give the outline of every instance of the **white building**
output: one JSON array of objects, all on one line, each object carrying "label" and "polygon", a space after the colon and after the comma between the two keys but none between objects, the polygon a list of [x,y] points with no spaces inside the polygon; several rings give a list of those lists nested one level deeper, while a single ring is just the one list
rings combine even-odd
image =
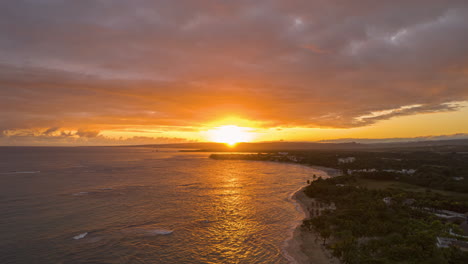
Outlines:
[{"label": "white building", "polygon": [[436,242],[437,247],[442,248],[447,248],[452,247],[450,246],[456,247],[463,251],[468,251],[468,242],[465,241],[452,238],[442,237],[437,237],[437,244]]},{"label": "white building", "polygon": [[442,248],[449,248],[456,240],[457,239],[442,237],[437,237],[437,247]]},{"label": "white building", "polygon": [[392,198],[390,197],[386,197],[382,199],[383,201],[386,205],[390,205],[392,202]]},{"label": "white building", "polygon": [[352,163],[357,159],[354,157],[348,157],[344,158],[338,158],[338,163]]}]

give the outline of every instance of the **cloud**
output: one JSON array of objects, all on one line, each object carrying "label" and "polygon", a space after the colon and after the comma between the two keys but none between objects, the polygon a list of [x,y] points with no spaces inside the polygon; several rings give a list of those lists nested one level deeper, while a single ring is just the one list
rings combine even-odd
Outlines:
[{"label": "cloud", "polygon": [[353,120],[351,126],[362,126],[375,123],[377,121],[390,119],[394,117],[414,114],[429,113],[446,112],[455,111],[461,108],[460,104],[454,103],[444,103],[446,104],[432,105],[416,105],[404,106],[394,109],[382,110],[377,112],[373,112],[369,115],[363,116],[358,117]]},{"label": "cloud", "polygon": [[369,139],[371,138],[345,138],[341,139],[323,140],[316,142],[325,143],[340,143],[353,142],[366,144],[379,143],[384,143],[407,142],[416,142],[427,141],[450,140],[464,140],[468,139],[468,133],[458,133],[460,134],[446,135],[430,136],[426,136],[407,138],[387,138],[381,139],[375,138]]},{"label": "cloud", "polygon": [[328,51],[327,51],[313,45],[309,45],[311,44],[303,46],[303,48],[307,49],[315,53],[320,54],[325,54],[330,52]]},{"label": "cloud", "polygon": [[83,130],[79,130],[74,134],[80,137],[93,138],[97,137],[98,136],[100,132],[98,131],[89,131]]},{"label": "cloud", "polygon": [[36,146],[56,145],[61,146],[84,145],[96,146],[97,145],[103,146],[108,145],[131,145],[154,144],[180,143],[193,142],[193,141],[182,138],[172,137],[160,137],[138,136],[129,137],[125,138],[121,137],[111,137],[100,135],[100,131],[90,131],[82,129],[75,131],[67,131],[60,128],[50,128],[42,131],[34,130],[12,130],[4,131],[0,135],[0,145],[13,145]]},{"label": "cloud", "polygon": [[49,135],[53,134],[53,133],[58,131],[59,129],[59,127],[54,127],[50,128],[43,132],[44,135]]},{"label": "cloud", "polygon": [[[137,126],[195,127],[231,115],[262,121],[264,126],[341,127],[363,126],[394,117],[420,113],[454,111],[459,108],[452,103],[468,100],[468,4],[463,0],[361,1],[330,0],[252,1],[143,1],[88,1],[25,0],[0,2],[0,131],[60,127],[75,131],[85,127],[89,130],[74,134],[85,138],[100,137],[93,131],[121,129]],[[59,133],[53,128],[44,135]],[[60,132],[65,138],[70,132]]]}]

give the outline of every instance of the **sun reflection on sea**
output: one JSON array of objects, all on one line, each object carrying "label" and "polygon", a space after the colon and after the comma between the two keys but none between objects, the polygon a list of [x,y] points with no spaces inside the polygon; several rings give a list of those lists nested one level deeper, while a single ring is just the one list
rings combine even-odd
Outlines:
[{"label": "sun reflection on sea", "polygon": [[[215,202],[216,206],[215,210],[218,212],[218,220],[213,227],[211,238],[217,242],[210,248],[211,254],[217,255],[226,263],[234,263],[244,259],[248,259],[253,254],[258,254],[254,251],[245,250],[245,244],[255,243],[255,234],[261,233],[261,224],[254,219],[255,209],[249,201],[253,197],[253,193],[249,193],[249,188],[244,188],[250,183],[248,179],[243,178],[242,172],[246,168],[239,168],[239,164],[233,163],[228,164],[214,177],[209,177],[217,183],[218,187],[213,190],[213,196],[217,198]],[[259,248],[252,246],[251,249]]]}]

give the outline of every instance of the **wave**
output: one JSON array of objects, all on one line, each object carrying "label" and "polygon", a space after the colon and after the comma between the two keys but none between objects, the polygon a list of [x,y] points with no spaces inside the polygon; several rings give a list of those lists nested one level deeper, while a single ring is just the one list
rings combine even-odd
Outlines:
[{"label": "wave", "polygon": [[184,187],[198,185],[202,184],[200,183],[196,182],[198,183],[181,184],[176,186]]},{"label": "wave", "polygon": [[159,228],[158,229],[154,222],[155,221],[151,221],[146,223],[129,225],[122,229],[121,228],[121,232],[128,234],[139,235],[149,236],[164,235],[169,235],[173,233],[174,231],[169,229]]},{"label": "wave", "polygon": [[80,234],[73,237],[73,239],[78,240],[83,238],[87,236],[88,232],[87,232]]},{"label": "wave", "polygon": [[206,224],[213,223],[216,221],[212,220],[198,220],[200,221],[196,221],[201,224]]},{"label": "wave", "polygon": [[300,261],[298,256],[291,252],[291,248],[298,247],[295,243],[295,231],[299,228],[301,224],[303,219],[307,217],[307,213],[297,200],[295,196],[304,189],[308,185],[302,186],[293,192],[289,194],[287,200],[294,204],[296,211],[301,215],[298,219],[297,217],[291,226],[290,225],[289,232],[289,236],[283,243],[281,250],[282,255],[287,259],[289,263],[294,264],[298,264]]},{"label": "wave", "polygon": [[74,193],[71,195],[76,196],[80,196],[87,195],[90,193],[88,192],[77,192],[79,193]]},{"label": "wave", "polygon": [[153,230],[145,230],[147,235],[169,235],[173,233],[173,230],[157,229]]},{"label": "wave", "polygon": [[151,186],[147,185],[131,185],[129,186],[105,187],[89,189],[89,190],[72,193],[73,196],[92,195],[121,195],[126,194],[130,192],[138,191],[144,188],[151,188]]},{"label": "wave", "polygon": [[6,172],[0,173],[1,174],[31,174],[40,173],[40,171],[9,171],[11,172]]}]

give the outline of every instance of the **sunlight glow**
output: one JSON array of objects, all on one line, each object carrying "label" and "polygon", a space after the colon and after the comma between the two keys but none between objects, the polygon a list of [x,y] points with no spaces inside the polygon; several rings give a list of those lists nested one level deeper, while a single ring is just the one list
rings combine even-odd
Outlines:
[{"label": "sunlight glow", "polygon": [[217,127],[216,128],[208,131],[208,136],[210,140],[214,142],[225,143],[230,146],[234,146],[236,144],[240,142],[250,142],[253,138],[252,132],[248,132],[252,129],[251,128],[243,127],[239,127],[235,125],[227,125],[223,126]]}]

